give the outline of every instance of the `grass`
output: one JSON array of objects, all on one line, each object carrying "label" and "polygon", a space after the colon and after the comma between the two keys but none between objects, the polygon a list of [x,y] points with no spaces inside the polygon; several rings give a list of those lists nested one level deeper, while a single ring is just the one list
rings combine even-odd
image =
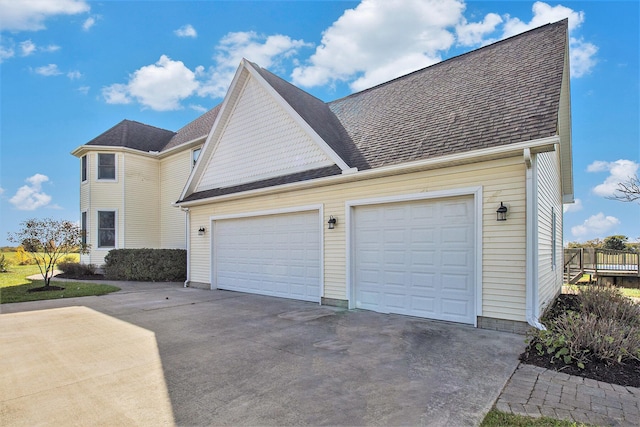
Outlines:
[{"label": "grass", "polygon": [[31,283],[15,286],[0,287],[0,304],[54,299],[90,296],[97,296],[107,294],[121,289],[115,286],[96,283],[74,282],[55,282],[56,286],[64,287],[66,289],[37,292],[28,292],[30,289],[44,286],[44,281],[28,281]]},{"label": "grass", "polygon": [[[618,288],[623,295],[627,297],[638,298],[640,298],[640,289],[638,288],[632,288],[618,287]],[[574,285],[564,284],[564,287],[571,290],[572,291],[577,291],[579,287],[579,285]],[[587,276],[589,275],[584,275]]]},{"label": "grass", "polygon": [[511,414],[492,409],[487,415],[480,425],[480,427],[587,427],[590,425],[562,420],[558,420],[546,417],[536,418]]},{"label": "grass", "polygon": [[636,288],[620,288],[621,291],[623,295],[628,296],[626,297],[640,298],[640,289]]},{"label": "grass", "polygon": [[4,253],[13,263],[9,268],[9,272],[5,273],[0,273],[0,304],[42,300],[102,295],[117,291],[121,288],[114,286],[96,283],[76,282],[62,282],[58,281],[54,284],[66,288],[63,290],[56,290],[41,292],[27,292],[30,289],[44,286],[44,280],[31,280],[26,277],[41,273],[37,265],[17,265],[14,257],[10,257],[15,253]]}]

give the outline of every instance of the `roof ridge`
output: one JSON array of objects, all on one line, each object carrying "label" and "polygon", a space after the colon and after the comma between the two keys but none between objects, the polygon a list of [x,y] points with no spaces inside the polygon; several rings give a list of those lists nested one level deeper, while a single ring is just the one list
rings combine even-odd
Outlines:
[{"label": "roof ridge", "polygon": [[124,119],[123,119],[121,123],[124,122],[136,124],[141,125],[152,128],[164,131],[172,132],[175,133],[175,131],[174,131],[156,126],[152,125],[142,122],[136,120]]},{"label": "roof ridge", "polygon": [[568,26],[568,18],[563,19],[558,21],[545,24],[494,42],[446,59],[436,63],[411,72],[362,90],[328,102],[329,105],[348,98],[357,96],[364,93],[386,86],[397,81],[438,66],[445,66],[442,65],[469,55],[473,55],[486,50],[497,46],[516,38],[519,38],[534,32],[541,31],[546,27],[560,25]]}]

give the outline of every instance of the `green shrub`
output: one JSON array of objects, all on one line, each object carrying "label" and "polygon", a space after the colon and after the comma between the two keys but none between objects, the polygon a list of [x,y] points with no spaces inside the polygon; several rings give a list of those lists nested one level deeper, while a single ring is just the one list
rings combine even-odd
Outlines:
[{"label": "green shrub", "polygon": [[186,250],[176,249],[116,249],[110,251],[105,258],[104,270],[105,278],[113,280],[152,281],[184,281],[186,278],[186,269],[187,263],[186,254]]},{"label": "green shrub", "polygon": [[613,287],[595,286],[587,286],[577,294],[580,303],[578,311],[568,310],[554,317],[544,317],[543,323],[547,329],[534,331],[531,340],[539,354],[551,354],[553,359],[559,360],[565,364],[575,363],[581,368],[591,361],[596,359],[608,362],[622,363],[630,359],[640,359],[640,307]]},{"label": "green shrub", "polygon": [[7,273],[10,266],[10,261],[6,257],[4,254],[0,254],[0,273]]},{"label": "green shrub", "polygon": [[76,277],[80,278],[96,274],[97,270],[95,264],[86,264],[74,262],[62,262],[57,264],[57,268],[62,271],[67,275],[72,277]]}]

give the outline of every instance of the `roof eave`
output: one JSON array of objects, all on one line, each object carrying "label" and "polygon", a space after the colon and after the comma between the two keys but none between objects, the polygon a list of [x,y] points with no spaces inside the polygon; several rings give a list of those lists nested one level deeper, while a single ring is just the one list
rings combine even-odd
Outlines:
[{"label": "roof eave", "polygon": [[555,136],[501,146],[447,155],[430,159],[426,159],[386,166],[350,173],[269,187],[190,201],[177,201],[174,205],[182,207],[190,207],[219,202],[300,190],[315,187],[319,187],[401,174],[411,173],[425,170],[442,168],[523,155],[524,148],[529,148],[532,153],[537,153],[553,151],[559,142],[559,136]]}]

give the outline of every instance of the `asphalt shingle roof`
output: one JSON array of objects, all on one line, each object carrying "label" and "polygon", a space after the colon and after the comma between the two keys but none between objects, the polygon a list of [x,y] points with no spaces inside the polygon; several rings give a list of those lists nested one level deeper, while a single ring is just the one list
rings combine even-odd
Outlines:
[{"label": "asphalt shingle roof", "polygon": [[129,148],[147,152],[154,151],[161,151],[176,133],[174,132],[144,124],[139,122],[128,120],[124,120],[84,145],[109,146],[116,146]]},{"label": "asphalt shingle roof", "polygon": [[329,103],[329,108],[333,111],[364,158],[372,168],[536,139],[556,135],[565,52],[567,20],[538,28],[434,65],[375,87]]},{"label": "asphalt shingle roof", "polygon": [[222,104],[219,104],[179,130],[171,140],[163,147],[163,151],[173,148],[193,140],[206,136],[211,129],[220,110]]}]

